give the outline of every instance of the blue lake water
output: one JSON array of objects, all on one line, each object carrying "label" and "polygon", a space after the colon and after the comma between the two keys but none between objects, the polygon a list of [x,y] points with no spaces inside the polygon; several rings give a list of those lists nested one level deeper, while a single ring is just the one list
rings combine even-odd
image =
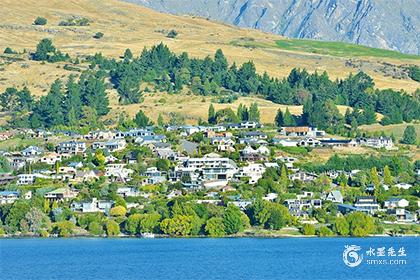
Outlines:
[{"label": "blue lake water", "polygon": [[[50,239],[0,239],[0,279],[164,279],[221,279],[225,280],[234,279],[359,279],[367,280],[372,279],[420,279],[420,238],[378,238],[293,238],[273,239],[251,238],[213,239]],[[348,267],[343,260],[345,245],[360,245],[359,255],[363,255],[363,261],[357,267]],[[385,256],[368,256],[367,251],[371,248],[376,250],[385,246]],[[387,256],[391,246],[395,251],[396,256]],[[377,263],[367,263],[369,258]],[[398,256],[400,248],[403,256]],[[349,262],[355,262],[349,257]]]}]

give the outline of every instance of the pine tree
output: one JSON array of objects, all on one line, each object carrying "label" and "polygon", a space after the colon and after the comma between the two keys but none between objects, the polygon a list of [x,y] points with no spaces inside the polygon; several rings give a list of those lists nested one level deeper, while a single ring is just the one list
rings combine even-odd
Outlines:
[{"label": "pine tree", "polygon": [[375,187],[375,189],[379,188],[380,184],[380,182],[376,167],[373,167],[370,172],[370,178],[371,182]]},{"label": "pine tree", "polygon": [[66,94],[64,100],[64,110],[68,113],[64,116],[68,126],[76,126],[80,117],[82,106],[80,87],[75,81],[75,75],[70,75],[66,85]]},{"label": "pine tree", "polygon": [[150,120],[141,109],[136,115],[134,119],[135,123],[139,126],[138,127],[144,128],[150,125]]},{"label": "pine tree", "polygon": [[79,83],[81,91],[81,94],[83,105],[89,106],[93,108],[99,116],[103,116],[107,114],[110,110],[109,105],[109,100],[105,91],[106,88],[104,80],[103,73],[95,73],[97,74],[87,73],[80,78]]},{"label": "pine tree", "polygon": [[402,137],[401,143],[406,144],[416,144],[417,138],[417,134],[414,126],[410,125],[406,127],[403,134],[403,139]]},{"label": "pine tree", "polygon": [[294,118],[291,114],[288,108],[286,108],[286,111],[283,117],[284,126],[288,127],[292,126],[296,126],[296,123]]},{"label": "pine tree", "polygon": [[260,121],[260,113],[258,108],[258,104],[255,102],[253,102],[250,107],[249,112],[249,118],[247,118],[251,121],[258,122]]},{"label": "pine tree", "polygon": [[159,113],[157,121],[159,127],[163,127],[165,125],[163,117],[161,113]]},{"label": "pine tree", "polygon": [[216,115],[215,110],[213,104],[210,104],[208,112],[208,123],[211,124],[215,124],[216,122]]},{"label": "pine tree", "polygon": [[278,109],[275,119],[275,123],[277,126],[278,127],[283,127],[284,125],[284,119],[283,112],[280,110],[282,109]]}]

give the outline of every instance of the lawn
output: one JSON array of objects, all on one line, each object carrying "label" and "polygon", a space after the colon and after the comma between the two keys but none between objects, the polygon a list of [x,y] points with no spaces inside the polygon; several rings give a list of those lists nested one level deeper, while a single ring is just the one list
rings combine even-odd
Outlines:
[{"label": "lawn", "polygon": [[278,48],[293,51],[299,51],[312,53],[321,54],[344,57],[352,57],[356,56],[361,57],[383,57],[397,59],[414,59],[419,60],[420,56],[416,55],[412,55],[404,54],[394,51],[368,47],[364,46],[351,44],[347,43],[337,42],[328,42],[315,40],[299,39],[283,39],[275,41]]}]

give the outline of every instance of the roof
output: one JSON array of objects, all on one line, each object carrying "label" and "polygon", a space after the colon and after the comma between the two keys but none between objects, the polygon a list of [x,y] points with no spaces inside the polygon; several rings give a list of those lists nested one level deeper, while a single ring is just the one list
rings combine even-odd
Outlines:
[{"label": "roof", "polygon": [[0,195],[3,196],[15,195],[18,196],[19,194],[19,192],[15,191],[0,191]]},{"label": "roof", "polygon": [[294,132],[296,133],[309,132],[309,127],[305,126],[301,127],[283,127],[283,130],[287,132]]}]

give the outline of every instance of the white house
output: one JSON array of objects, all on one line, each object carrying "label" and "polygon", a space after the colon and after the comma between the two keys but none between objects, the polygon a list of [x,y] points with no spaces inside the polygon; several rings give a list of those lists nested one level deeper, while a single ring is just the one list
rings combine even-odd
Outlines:
[{"label": "white house", "polygon": [[249,178],[248,183],[249,184],[256,184],[259,179],[261,178],[264,173],[266,169],[263,164],[256,163],[252,163],[248,165],[240,168],[238,172],[235,176],[238,178],[242,178],[247,177]]},{"label": "white house", "polygon": [[398,198],[394,197],[389,199],[384,202],[384,207],[389,209],[396,208],[404,208],[409,206],[409,201],[403,198]]},{"label": "white house", "polygon": [[407,183],[399,183],[394,186],[396,187],[398,187],[396,188],[407,190],[411,188],[412,186],[411,184]]},{"label": "white house", "polygon": [[50,153],[40,158],[40,162],[45,163],[49,165],[53,165],[57,162],[60,162],[62,159],[62,155],[61,155],[57,153]]}]

